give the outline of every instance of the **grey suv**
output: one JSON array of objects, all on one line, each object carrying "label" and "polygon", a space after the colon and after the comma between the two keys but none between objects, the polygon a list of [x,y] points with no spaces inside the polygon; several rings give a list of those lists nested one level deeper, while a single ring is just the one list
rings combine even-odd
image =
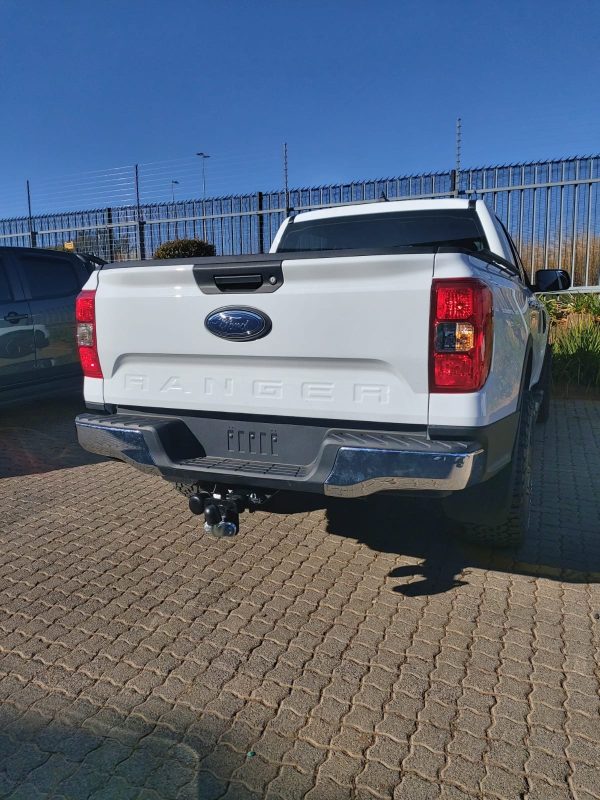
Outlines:
[{"label": "grey suv", "polygon": [[81,374],[75,338],[75,298],[95,267],[95,258],[77,254],[49,250],[14,247],[0,247],[0,403],[45,394],[61,393],[81,386]]}]

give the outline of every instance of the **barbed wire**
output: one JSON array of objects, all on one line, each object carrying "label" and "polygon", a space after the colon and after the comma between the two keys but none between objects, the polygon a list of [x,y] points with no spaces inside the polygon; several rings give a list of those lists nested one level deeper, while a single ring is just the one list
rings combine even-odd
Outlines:
[{"label": "barbed wire", "polygon": [[[78,207],[123,206],[136,203],[138,189],[141,203],[169,202],[175,193],[178,199],[203,200],[205,183],[207,197],[249,191],[263,179],[274,181],[280,172],[280,153],[265,149],[255,149],[244,154],[238,153],[209,156],[204,166],[197,155],[143,162],[137,164],[138,184],[136,188],[135,164],[64,174],[54,178],[44,177],[39,179],[29,176],[33,215],[71,212]],[[4,185],[0,191],[0,217],[12,217],[28,214],[24,180],[20,185],[14,181],[11,186]]]}]

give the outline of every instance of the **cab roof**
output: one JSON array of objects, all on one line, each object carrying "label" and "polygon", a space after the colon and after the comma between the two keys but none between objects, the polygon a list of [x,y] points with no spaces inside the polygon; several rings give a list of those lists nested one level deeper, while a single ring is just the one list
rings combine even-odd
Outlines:
[{"label": "cab roof", "polygon": [[[474,206],[472,202],[464,198],[444,198],[442,199],[427,199],[383,201],[356,203],[317,209],[304,212],[298,211],[294,217],[294,221],[307,221],[330,218],[383,213],[440,210],[467,209]],[[481,204],[484,201],[476,201]]]}]

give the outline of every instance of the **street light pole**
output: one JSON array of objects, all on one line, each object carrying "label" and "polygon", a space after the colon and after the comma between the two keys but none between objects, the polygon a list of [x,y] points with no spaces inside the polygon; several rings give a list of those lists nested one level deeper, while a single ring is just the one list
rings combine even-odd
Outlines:
[{"label": "street light pole", "polygon": [[179,185],[179,181],[177,180],[171,180],[172,198],[172,202],[174,205],[175,201],[175,196],[174,189],[175,185]]},{"label": "street light pole", "polygon": [[205,207],[206,199],[206,178],[205,163],[207,158],[210,158],[210,155],[204,152],[197,152],[196,155],[202,159],[202,179],[203,189],[202,206],[203,228],[203,240],[206,241],[207,240],[206,217]]},{"label": "street light pole", "polygon": [[30,183],[28,178],[26,184],[27,193],[28,213],[29,224],[30,242],[31,248],[36,247],[36,233],[33,227],[33,220],[32,213],[31,200]]}]

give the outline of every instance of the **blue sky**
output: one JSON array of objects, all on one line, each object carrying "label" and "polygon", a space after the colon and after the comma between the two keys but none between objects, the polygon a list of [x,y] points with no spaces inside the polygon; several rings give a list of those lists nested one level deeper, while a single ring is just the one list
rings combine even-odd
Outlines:
[{"label": "blue sky", "polygon": [[200,0],[0,0],[0,75],[3,111],[0,138],[0,216],[21,210],[23,180],[31,178],[34,206],[56,201],[56,186],[66,187],[90,206],[94,176],[85,177],[85,192],[78,182],[80,173],[151,161],[157,195],[188,190],[169,183],[187,170],[194,181],[200,174],[196,150],[208,151],[208,193],[275,188],[281,184],[281,142],[289,142],[291,185],[304,185],[443,169],[453,167],[455,118],[463,117],[463,166],[599,152],[600,0],[478,0],[430,0],[424,3],[401,0],[221,0],[207,3]]}]

